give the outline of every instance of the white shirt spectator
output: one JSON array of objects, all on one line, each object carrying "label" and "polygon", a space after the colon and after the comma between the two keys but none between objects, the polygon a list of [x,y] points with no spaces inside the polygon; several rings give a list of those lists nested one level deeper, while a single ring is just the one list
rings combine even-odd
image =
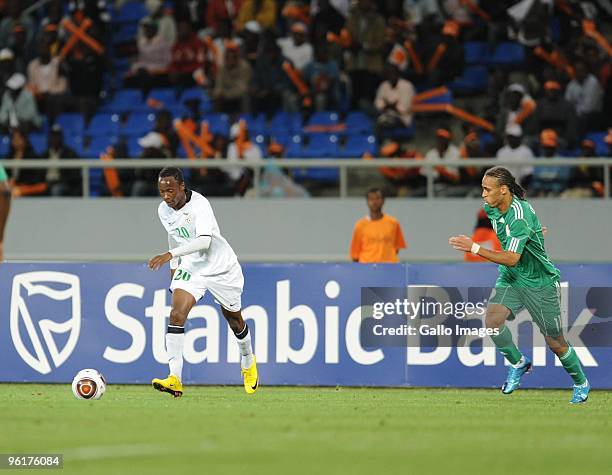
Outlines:
[{"label": "white shirt spectator", "polygon": [[[450,143],[442,156],[440,154],[437,148],[435,147],[431,149],[426,153],[425,158],[426,161],[433,161],[437,160],[441,158],[444,160],[456,159],[460,159],[460,151],[458,147],[451,143]],[[447,166],[443,163],[440,163],[440,166],[444,167],[448,173],[453,175],[458,178],[460,174],[459,169],[453,166]],[[440,176],[440,172],[434,166],[434,178],[438,178]],[[425,168],[423,170],[422,174],[426,174]]]},{"label": "white shirt spectator", "polygon": [[60,57],[53,57],[47,64],[43,64],[40,58],[36,58],[30,62],[27,68],[29,83],[35,94],[64,94],[67,90],[67,80],[65,76],[60,75]]},{"label": "white shirt spectator", "polygon": [[375,100],[375,106],[379,111],[383,111],[388,104],[396,104],[395,109],[400,115],[402,121],[406,126],[410,126],[412,122],[413,116],[411,112],[412,101],[415,94],[415,89],[411,82],[404,79],[399,79],[394,88],[389,81],[384,81],[378,88]]},{"label": "white shirt spectator", "polygon": [[[512,148],[508,145],[506,145],[497,151],[496,158],[505,160],[518,161],[522,159],[529,159],[533,158],[533,154],[531,150],[528,146],[522,144],[516,148]],[[527,176],[533,174],[533,166],[517,166],[501,165],[509,170],[519,183]]]},{"label": "white shirt spectator", "polygon": [[[259,146],[251,142],[251,146],[244,151],[242,157],[239,156],[237,143],[233,142],[228,145],[227,158],[228,162],[236,162],[241,161],[245,162],[254,161],[258,161],[263,158],[263,154]],[[231,179],[237,180],[242,176],[244,169],[236,167],[227,169],[227,172]]]},{"label": "white shirt spectator", "polygon": [[604,93],[602,88],[595,76],[590,73],[582,84],[574,78],[568,85],[565,94],[565,99],[575,107],[578,116],[594,112],[598,112],[602,110]]},{"label": "white shirt spectator", "polygon": [[313,57],[313,49],[311,44],[307,42],[297,46],[291,36],[277,40],[277,44],[281,49],[283,55],[292,62],[295,68],[301,71],[306,65],[312,61]]}]

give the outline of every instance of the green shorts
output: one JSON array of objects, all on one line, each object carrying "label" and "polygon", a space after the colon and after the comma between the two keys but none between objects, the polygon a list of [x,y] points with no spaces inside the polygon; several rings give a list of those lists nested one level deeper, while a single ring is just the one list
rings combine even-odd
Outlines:
[{"label": "green shorts", "polygon": [[9,180],[5,170],[1,164],[0,166],[0,182]]},{"label": "green shorts", "polygon": [[544,336],[557,337],[562,335],[560,289],[559,284],[555,283],[550,286],[534,288],[506,286],[501,282],[497,282],[488,303],[503,305],[511,311],[510,320],[514,319],[516,314],[524,308],[528,311],[534,321]]}]

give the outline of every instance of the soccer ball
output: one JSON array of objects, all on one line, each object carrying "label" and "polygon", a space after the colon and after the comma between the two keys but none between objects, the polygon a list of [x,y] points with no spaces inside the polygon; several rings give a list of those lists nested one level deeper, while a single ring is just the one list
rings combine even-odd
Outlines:
[{"label": "soccer ball", "polygon": [[100,372],[94,369],[83,369],[77,373],[72,382],[72,392],[77,399],[100,399],[104,393],[106,388],[106,379]]}]

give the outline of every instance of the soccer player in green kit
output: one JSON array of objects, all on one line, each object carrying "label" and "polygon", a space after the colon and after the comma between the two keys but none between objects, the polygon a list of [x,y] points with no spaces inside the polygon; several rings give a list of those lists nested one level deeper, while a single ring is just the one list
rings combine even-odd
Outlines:
[{"label": "soccer player in green kit", "polygon": [[562,333],[559,282],[560,271],[552,264],[545,251],[542,227],[532,207],[525,199],[525,191],[506,168],[495,167],[486,171],[482,181],[482,196],[485,201],[484,208],[501,243],[503,251],[496,251],[483,248],[464,235],[450,237],[449,244],[456,250],[477,254],[492,262],[499,264],[499,275],[487,309],[485,324],[487,328],[498,329],[499,333],[492,337],[494,343],[510,364],[506,381],[502,387],[502,393],[509,394],[519,387],[521,377],[531,369],[531,361],[521,353],[513,341],[510,330],[505,326],[505,321],[513,318],[521,309],[526,308],[543,335],[549,347],[559,358],[563,366],[574,381],[571,403],[575,404],[587,402],[590,387],[576,352],[566,341]]}]

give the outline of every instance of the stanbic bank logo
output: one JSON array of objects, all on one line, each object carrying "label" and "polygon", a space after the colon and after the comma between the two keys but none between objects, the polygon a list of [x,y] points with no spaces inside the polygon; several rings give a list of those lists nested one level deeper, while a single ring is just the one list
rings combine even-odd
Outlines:
[{"label": "stanbic bank logo", "polygon": [[[41,374],[49,374],[52,368],[46,353],[48,352],[55,367],[59,367],[68,359],[75,347],[79,337],[81,317],[81,301],[80,282],[78,276],[61,272],[43,271],[16,275],[13,280],[10,314],[10,329],[13,343],[18,353],[26,363]],[[69,334],[63,348],[58,348],[54,334]],[[33,320],[31,311],[36,312],[34,316],[43,318]]]}]

